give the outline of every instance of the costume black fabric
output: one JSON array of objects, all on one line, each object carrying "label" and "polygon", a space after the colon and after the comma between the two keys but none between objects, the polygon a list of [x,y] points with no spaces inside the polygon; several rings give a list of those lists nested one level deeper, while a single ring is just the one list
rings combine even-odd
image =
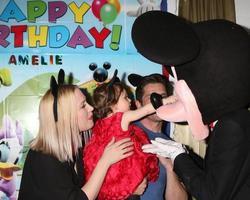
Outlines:
[{"label": "costume black fabric", "polygon": [[204,162],[205,168],[203,169],[198,167],[190,158],[188,154],[181,154],[177,156],[174,165],[174,170],[182,180],[189,191],[199,200],[244,200],[249,199],[250,195],[250,150],[250,115],[248,111],[244,110],[240,110],[228,114],[222,118],[210,136],[209,140],[209,144]]},{"label": "costume black fabric", "polygon": [[[176,157],[174,164],[174,170],[184,183],[190,193],[199,200],[241,200],[249,199],[250,195],[250,112],[246,109],[250,104],[250,38],[246,31],[240,26],[226,20],[211,20],[193,24],[169,13],[157,11],[150,11],[138,17],[135,22],[132,29],[132,39],[139,53],[154,62],[168,66],[175,66],[176,72],[179,79],[184,79],[193,93],[201,113],[204,124],[208,124],[216,120],[218,120],[213,131],[210,134],[206,155],[201,168],[188,154],[181,154]],[[182,37],[186,37],[189,42],[185,41],[183,43]],[[192,53],[187,53],[189,48]],[[189,43],[193,41],[194,45]]]},{"label": "costume black fabric", "polygon": [[132,39],[138,52],[150,60],[168,66],[175,66],[178,79],[184,79],[192,91],[198,104],[198,106],[202,114],[203,122],[207,124],[217,119],[228,112],[238,109],[245,105],[249,104],[250,94],[250,60],[250,37],[243,27],[226,20],[214,20],[206,21],[194,24],[167,12],[155,11],[150,11],[138,17],[132,27]]},{"label": "costume black fabric", "polygon": [[[144,55],[147,58],[155,62],[163,64],[167,61],[169,66],[182,64],[184,62],[188,62],[194,59],[198,55],[200,46],[198,37],[194,32],[193,28],[183,19],[179,18],[166,12],[156,11],[151,11],[145,13],[137,18],[134,23],[132,29],[132,39],[138,51]],[[145,24],[146,20],[148,24]],[[159,41],[158,38],[162,38]],[[168,14],[166,18],[166,13]],[[174,32],[171,30],[175,30]]]}]

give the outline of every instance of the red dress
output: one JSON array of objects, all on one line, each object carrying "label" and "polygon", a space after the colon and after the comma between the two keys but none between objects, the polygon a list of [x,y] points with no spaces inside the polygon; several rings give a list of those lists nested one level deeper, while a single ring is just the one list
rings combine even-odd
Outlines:
[{"label": "red dress", "polygon": [[137,187],[141,182],[146,175],[148,181],[155,181],[158,177],[159,171],[158,164],[158,160],[156,156],[152,154],[143,153],[141,149],[142,145],[150,143],[143,130],[138,127],[134,125],[130,125],[128,131],[123,131],[121,128],[121,121],[123,113],[117,113],[109,117],[98,120],[95,125],[93,129],[93,136],[90,141],[86,146],[84,150],[84,169],[86,178],[86,182],[89,179],[92,173],[106,146],[114,135],[117,141],[127,137],[130,137],[134,144],[134,151],[133,155],[114,164],[109,168],[98,196],[98,200],[118,200],[125,199],[134,192]]}]

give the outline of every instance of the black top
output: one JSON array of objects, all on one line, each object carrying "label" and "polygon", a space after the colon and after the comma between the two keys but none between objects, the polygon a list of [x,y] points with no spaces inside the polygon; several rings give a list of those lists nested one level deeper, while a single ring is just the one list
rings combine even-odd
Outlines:
[{"label": "black top", "polygon": [[[40,152],[29,150],[25,163],[23,171],[20,189],[19,193],[18,200],[89,200],[85,193],[81,189],[84,181],[83,170],[82,171],[83,166],[82,159],[81,160],[82,151],[80,151],[79,158],[76,163],[78,174],[75,172],[73,163],[65,162],[63,163],[54,157],[49,155],[44,154]],[[140,200],[140,196],[136,195],[132,195],[126,200]]]},{"label": "black top", "polygon": [[20,189],[18,200],[81,200],[89,200],[85,193],[80,189],[81,182],[79,178],[74,169],[74,164],[67,162],[61,162],[53,156],[47,155],[36,151],[30,150],[27,156],[23,171]]}]

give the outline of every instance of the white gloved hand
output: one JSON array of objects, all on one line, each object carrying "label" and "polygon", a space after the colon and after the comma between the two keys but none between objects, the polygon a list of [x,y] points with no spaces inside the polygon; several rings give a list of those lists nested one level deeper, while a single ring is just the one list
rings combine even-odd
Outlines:
[{"label": "white gloved hand", "polygon": [[166,157],[171,159],[172,163],[174,163],[174,159],[177,158],[175,157],[182,153],[186,153],[187,152],[183,145],[174,141],[170,140],[166,140],[161,138],[155,138],[155,140],[151,140],[152,144],[147,144],[142,146],[143,152],[147,153],[151,153],[156,154],[160,156]]}]

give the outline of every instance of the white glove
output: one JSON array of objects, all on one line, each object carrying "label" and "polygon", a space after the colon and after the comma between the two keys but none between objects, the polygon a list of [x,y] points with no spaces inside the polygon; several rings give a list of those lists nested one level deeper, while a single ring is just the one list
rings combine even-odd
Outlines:
[{"label": "white glove", "polygon": [[137,0],[140,5],[137,10],[132,10],[127,12],[127,15],[133,17],[137,17],[142,14],[148,11],[156,10],[160,10],[160,6],[156,4],[155,0]]},{"label": "white glove", "polygon": [[156,154],[160,156],[166,157],[171,159],[172,163],[174,163],[175,157],[182,153],[186,153],[187,152],[183,145],[174,141],[170,140],[166,140],[161,138],[155,138],[155,140],[151,140],[152,144],[147,144],[142,146],[143,152],[147,153],[151,153]]}]

